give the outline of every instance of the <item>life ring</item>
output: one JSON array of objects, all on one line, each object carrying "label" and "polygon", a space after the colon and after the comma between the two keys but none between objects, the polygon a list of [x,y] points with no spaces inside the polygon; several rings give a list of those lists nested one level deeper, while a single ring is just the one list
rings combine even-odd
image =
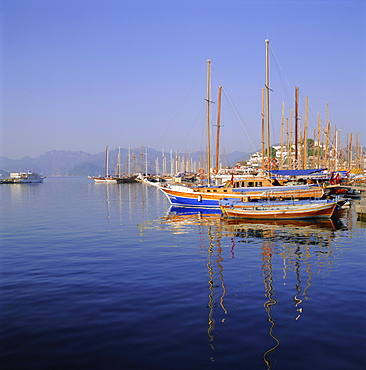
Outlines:
[{"label": "life ring", "polygon": [[268,163],[265,163],[263,167],[265,169],[263,170],[268,170],[269,166],[268,167]]},{"label": "life ring", "polygon": [[212,171],[213,174],[217,174],[218,173],[218,169],[217,168],[213,168]]},{"label": "life ring", "polygon": [[272,158],[271,161],[271,167],[272,169],[277,170],[279,166],[277,158]]},{"label": "life ring", "polygon": [[265,158],[264,159],[264,163],[267,163],[267,165],[270,161],[271,160],[267,157]]},{"label": "life ring", "polygon": [[204,169],[202,168],[201,167],[198,171],[199,174],[204,174]]}]

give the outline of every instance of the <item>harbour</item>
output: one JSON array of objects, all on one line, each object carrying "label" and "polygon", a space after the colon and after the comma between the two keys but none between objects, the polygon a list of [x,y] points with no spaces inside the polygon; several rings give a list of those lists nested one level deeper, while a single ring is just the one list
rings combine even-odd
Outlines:
[{"label": "harbour", "polygon": [[366,3],[358,2],[115,2],[75,2],[66,0],[54,3],[30,0],[4,3],[3,142],[0,159],[0,370],[99,369],[187,370],[194,369],[306,370],[363,369],[366,365],[366,272],[366,174],[364,92],[362,82],[364,55],[358,36],[364,32]]},{"label": "harbour", "polygon": [[97,184],[87,178],[48,178],[38,184],[16,184],[0,186],[2,232],[1,279],[2,294],[1,335],[2,350],[0,356],[2,368],[100,368],[108,364],[109,368],[184,369],[197,367],[205,369],[240,368],[271,369],[308,369],[361,368],[365,360],[364,334],[365,330],[365,274],[364,270],[366,231],[365,223],[358,219],[354,201],[335,220],[224,220],[216,209],[201,210],[181,207],[172,209],[167,199],[158,189],[139,183],[113,184]]}]

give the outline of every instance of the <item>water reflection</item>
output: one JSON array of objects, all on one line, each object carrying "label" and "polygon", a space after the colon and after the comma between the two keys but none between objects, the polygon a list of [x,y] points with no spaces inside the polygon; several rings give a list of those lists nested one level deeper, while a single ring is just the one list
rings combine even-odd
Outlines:
[{"label": "water reflection", "polygon": [[[319,269],[332,264],[331,258],[333,253],[331,242],[337,235],[337,230],[346,229],[340,218],[323,221],[292,221],[278,220],[273,222],[233,220],[224,220],[222,224],[223,229],[239,238],[238,242],[249,243],[253,238],[261,240],[262,248],[262,265],[264,289],[267,300],[264,305],[270,325],[269,330],[270,337],[274,340],[274,344],[264,353],[263,358],[267,368],[271,368],[270,354],[274,352],[280,344],[280,340],[276,334],[275,328],[276,322],[273,316],[273,309],[278,303],[275,298],[276,292],[274,288],[274,260],[275,255],[283,259],[283,272],[282,277],[285,282],[289,278],[288,274],[292,270],[295,275],[295,286],[293,300],[296,313],[293,320],[299,320],[303,312],[302,302],[308,300],[308,291],[311,286],[313,258],[317,257],[316,261]],[[306,277],[301,276],[304,270]],[[302,287],[303,280],[306,286]]]},{"label": "water reflection", "polygon": [[[209,244],[207,261],[207,265],[209,290],[210,292],[208,298],[209,298],[208,303],[209,310],[208,321],[208,327],[207,331],[210,342],[211,349],[214,349],[213,343],[214,339],[212,332],[214,328],[215,321],[213,317],[215,302],[214,296],[215,294],[215,288],[218,288],[217,281],[215,284],[215,279],[214,266],[216,262],[218,269],[218,274],[220,282],[221,292],[219,300],[219,305],[226,316],[228,312],[226,308],[224,303],[224,299],[226,294],[226,290],[224,278],[224,268],[222,264],[223,260],[222,253],[223,250],[220,243],[220,238],[217,238],[214,242],[214,237],[213,237],[216,233],[212,231],[212,226],[208,226],[208,236]],[[214,257],[215,241],[217,246],[217,259],[214,261]],[[222,322],[226,321],[222,318]]]},{"label": "water reflection", "polygon": [[41,183],[31,183],[27,184],[1,184],[2,190],[2,194],[8,194],[11,199],[16,202],[30,202],[35,201],[36,197],[39,196],[41,190],[44,185]]},{"label": "water reflection", "polygon": [[[291,307],[294,311],[291,320],[298,321],[304,313],[304,305],[309,297],[314,268],[317,274],[322,270],[327,270],[333,263],[336,246],[332,241],[336,239],[339,231],[347,229],[340,218],[323,221],[290,221],[286,220],[264,221],[231,220],[222,218],[219,210],[204,210],[177,208],[171,208],[166,215],[156,220],[148,222],[149,226],[177,234],[188,234],[198,227],[200,238],[200,249],[206,249],[206,262],[208,281],[208,302],[207,333],[211,349],[215,350],[214,343],[218,328],[214,331],[219,310],[224,316],[229,315],[231,309],[224,304],[227,290],[225,283],[225,263],[223,254],[226,248],[230,248],[231,258],[235,257],[235,247],[245,244],[253,244],[254,240],[261,245],[261,267],[266,300],[263,303],[269,325],[268,330],[269,337],[273,343],[268,342],[268,347],[263,353],[263,359],[267,368],[271,369],[271,360],[276,350],[280,345],[280,335],[276,331],[276,310],[283,310],[283,307],[277,307],[278,301],[275,294],[282,298],[280,306],[287,305],[286,311]],[[291,303],[286,302],[286,293],[282,289],[290,289]],[[283,287],[274,288],[279,285],[275,280],[279,275],[283,281]],[[225,316],[220,322],[226,322]],[[291,284],[286,287],[290,280]],[[281,275],[277,273],[282,270]],[[212,361],[216,360],[211,356]]]},{"label": "water reflection", "polygon": [[262,249],[262,266],[264,281],[263,279],[267,300],[264,304],[264,306],[268,316],[268,322],[270,323],[269,334],[275,341],[275,345],[266,351],[263,356],[268,369],[270,368],[270,362],[267,356],[272,352],[279,346],[280,342],[278,338],[273,334],[275,323],[271,313],[272,307],[277,304],[277,300],[272,296],[274,295],[273,288],[273,280],[272,261],[271,263],[272,255],[272,249],[270,243],[264,241]]},{"label": "water reflection", "polygon": [[162,200],[157,195],[155,189],[149,188],[138,183],[127,183],[123,184],[103,183],[102,184],[90,182],[89,187],[90,192],[95,193],[92,199],[104,199],[105,205],[98,205],[98,210],[105,212],[105,218],[108,224],[118,221],[120,225],[126,224],[137,218],[145,218],[142,216],[147,216],[147,210],[151,206],[150,203],[152,199],[157,202]]}]

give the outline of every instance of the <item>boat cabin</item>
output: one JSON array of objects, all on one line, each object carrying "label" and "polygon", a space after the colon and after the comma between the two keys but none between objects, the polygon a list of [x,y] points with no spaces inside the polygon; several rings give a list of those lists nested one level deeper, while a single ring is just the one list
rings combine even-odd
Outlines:
[{"label": "boat cabin", "polygon": [[260,187],[279,186],[284,185],[284,183],[288,181],[282,180],[278,181],[277,179],[267,178],[262,177],[264,178],[253,178],[243,179],[231,181],[227,181],[225,185],[225,188],[234,188],[234,189],[246,187]]}]

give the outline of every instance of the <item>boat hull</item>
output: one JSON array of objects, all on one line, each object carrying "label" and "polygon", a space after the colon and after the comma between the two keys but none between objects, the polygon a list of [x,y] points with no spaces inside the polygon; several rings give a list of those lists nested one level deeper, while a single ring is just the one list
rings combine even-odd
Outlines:
[{"label": "boat hull", "polygon": [[45,177],[38,174],[39,173],[34,173],[30,171],[27,172],[29,173],[13,173],[12,172],[11,177],[1,180],[2,185],[3,184],[23,184],[38,183],[42,183]]},{"label": "boat hull", "polygon": [[136,182],[136,180],[137,176],[126,176],[124,177],[117,177],[116,181],[118,182],[116,183],[132,183]]},{"label": "boat hull", "polygon": [[41,183],[43,182],[43,178],[36,178],[32,179],[19,179],[21,180],[16,183],[24,183],[22,184],[29,183]]},{"label": "boat hull", "polygon": [[334,213],[337,207],[337,203],[335,202],[327,203],[314,203],[295,205],[280,205],[276,204],[267,206],[238,206],[220,205],[223,215],[230,218],[254,219],[259,220],[271,220],[275,219],[279,220],[304,219],[330,219]]},{"label": "boat hull", "polygon": [[106,178],[92,177],[92,179],[93,179],[95,183],[109,183],[116,184],[117,182],[118,181],[114,178]]},{"label": "boat hull", "polygon": [[205,191],[199,191],[199,189],[176,187],[158,187],[167,197],[171,205],[175,206],[186,207],[215,208],[220,208],[219,201],[225,198],[241,201],[245,198],[258,199],[256,200],[267,199],[283,199],[306,198],[320,198],[323,194],[322,189],[317,187],[311,188],[301,188],[295,190],[284,187],[280,190],[276,189],[272,190],[261,190],[257,188],[253,189],[247,189],[240,191],[236,188],[234,192],[230,189],[220,188],[206,188]]}]

